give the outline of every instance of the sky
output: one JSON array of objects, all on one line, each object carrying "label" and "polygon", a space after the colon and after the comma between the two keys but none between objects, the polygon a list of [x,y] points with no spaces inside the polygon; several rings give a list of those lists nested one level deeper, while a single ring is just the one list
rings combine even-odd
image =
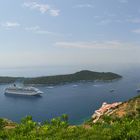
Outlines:
[{"label": "sky", "polygon": [[[10,73],[4,70],[7,69],[15,69],[19,68],[26,69],[26,68],[38,71],[38,68],[49,68],[48,73],[51,72],[51,67],[56,68],[62,68],[67,67],[67,70],[75,67],[75,69],[84,67],[89,69],[92,65],[96,70],[96,66],[102,65],[107,66],[115,65],[114,64],[123,66],[127,64],[139,64],[140,56],[140,0],[12,0],[14,1],[4,0],[0,2],[0,70],[0,74],[6,75]],[[46,74],[44,69],[41,74]]]}]

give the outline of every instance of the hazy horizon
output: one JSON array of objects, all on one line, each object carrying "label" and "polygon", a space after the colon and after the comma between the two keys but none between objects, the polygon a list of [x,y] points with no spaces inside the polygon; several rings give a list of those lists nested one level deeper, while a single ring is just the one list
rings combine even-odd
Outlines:
[{"label": "hazy horizon", "polygon": [[[37,76],[54,74],[65,73],[69,73],[83,69],[103,71],[117,71],[118,67],[126,68],[124,66],[130,64],[130,67],[139,64],[140,57],[139,53],[140,49],[140,0],[105,0],[72,0],[68,1],[64,0],[15,0],[13,1],[5,0],[0,2],[0,44],[0,75],[20,76]],[[113,68],[110,66],[113,65]]]},{"label": "hazy horizon", "polygon": [[0,76],[4,76],[19,77],[35,77],[44,76],[64,74],[69,74],[77,72],[83,70],[89,70],[99,72],[111,72],[120,74],[124,75],[131,74],[127,72],[132,72],[134,75],[134,71],[136,71],[140,70],[140,66],[137,64],[118,64],[114,63],[116,64],[105,65],[107,64],[90,65],[70,65],[50,66],[30,67],[25,67],[7,68],[1,68],[0,71]]}]

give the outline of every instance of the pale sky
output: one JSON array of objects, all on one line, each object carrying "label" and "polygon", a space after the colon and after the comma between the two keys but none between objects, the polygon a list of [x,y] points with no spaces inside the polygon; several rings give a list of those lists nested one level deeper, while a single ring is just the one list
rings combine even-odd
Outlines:
[{"label": "pale sky", "polygon": [[0,2],[0,68],[32,67],[61,66],[76,65],[80,66],[85,65],[104,64],[108,65],[117,63],[139,63],[140,57],[140,0],[4,0]]}]

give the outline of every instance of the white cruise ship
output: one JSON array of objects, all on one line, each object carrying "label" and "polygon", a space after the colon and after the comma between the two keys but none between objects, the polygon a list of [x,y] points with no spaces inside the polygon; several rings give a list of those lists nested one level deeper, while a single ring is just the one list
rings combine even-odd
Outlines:
[{"label": "white cruise ship", "polygon": [[19,87],[14,84],[14,86],[6,88],[5,90],[5,94],[12,95],[19,95],[34,96],[39,95],[43,93],[43,92],[38,89],[34,87]]}]

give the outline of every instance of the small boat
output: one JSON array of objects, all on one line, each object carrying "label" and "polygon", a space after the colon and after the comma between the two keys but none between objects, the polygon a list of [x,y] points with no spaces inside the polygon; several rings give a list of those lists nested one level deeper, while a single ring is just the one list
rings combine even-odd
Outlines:
[{"label": "small boat", "polygon": [[9,87],[5,89],[5,94],[10,95],[21,95],[30,96],[34,96],[41,95],[43,92],[38,89],[34,87],[19,87],[14,84],[14,86]]},{"label": "small boat", "polygon": [[53,89],[55,87],[51,86],[46,87],[49,89]]},{"label": "small boat", "polygon": [[74,87],[78,87],[78,85],[71,85]]},{"label": "small boat", "polygon": [[136,92],[140,93],[140,88],[139,88],[135,90],[138,91]]},{"label": "small boat", "polygon": [[139,93],[140,93],[140,84],[137,84],[136,92]]},{"label": "small boat", "polygon": [[114,89],[110,89],[110,92],[114,92],[116,90]]}]

